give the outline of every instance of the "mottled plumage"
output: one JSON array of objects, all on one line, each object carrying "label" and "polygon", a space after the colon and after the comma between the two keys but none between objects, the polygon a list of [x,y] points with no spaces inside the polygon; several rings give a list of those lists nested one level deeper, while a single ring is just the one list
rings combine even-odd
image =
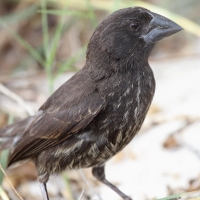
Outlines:
[{"label": "mottled plumage", "polygon": [[48,199],[46,188],[46,184],[50,175],[59,173],[66,169],[76,169],[89,167],[93,167],[92,171],[95,177],[109,186],[125,199],[130,199],[105,179],[104,168],[105,162],[122,149],[128,144],[139,130],[144,120],[152,100],[155,89],[155,83],[153,73],[148,63],[148,57],[156,41],[173,34],[181,30],[179,26],[168,19],[142,8],[128,8],[117,11],[110,15],[97,27],[90,40],[88,46],[86,63],[84,67],[69,80],[65,83],[42,105],[37,114],[26,128],[9,159],[9,166],[21,160],[30,159],[34,161],[38,174],[38,179],[41,184],[44,200]]}]

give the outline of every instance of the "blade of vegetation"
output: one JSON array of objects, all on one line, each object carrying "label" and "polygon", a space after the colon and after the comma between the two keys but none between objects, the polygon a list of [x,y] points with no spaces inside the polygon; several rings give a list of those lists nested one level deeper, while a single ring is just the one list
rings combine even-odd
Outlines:
[{"label": "blade of vegetation", "polygon": [[164,198],[156,199],[159,200],[173,200],[177,199],[177,200],[184,194],[181,193],[179,194],[172,195]]},{"label": "blade of vegetation", "polygon": [[[7,166],[7,162],[9,154],[9,150],[5,150],[1,152],[0,155],[0,164],[4,170],[5,170]],[[1,170],[0,172],[0,195],[2,199],[3,200],[9,200],[9,199],[5,191],[3,190],[2,185],[4,177],[4,174]],[[13,122],[13,118],[14,116],[10,114],[9,117],[8,124],[11,124]]]},{"label": "blade of vegetation", "polygon": [[12,24],[19,23],[25,19],[27,20],[28,19],[33,16],[36,12],[37,8],[37,6],[33,5],[24,10],[20,11],[21,12],[14,13],[10,15],[3,17],[0,20],[0,26],[2,26],[7,29],[10,34],[24,47],[35,60],[41,64],[43,64],[43,60],[39,53],[28,43],[19,35],[12,30],[9,25]]},{"label": "blade of vegetation", "polygon": [[59,43],[63,29],[65,20],[65,19],[62,15],[61,19],[60,19],[56,29],[54,35],[50,50],[50,54],[48,58],[49,62],[51,62],[52,63],[55,57],[55,54],[57,47],[58,49]]},{"label": "blade of vegetation", "polygon": [[[43,37],[43,41],[44,53],[46,57],[47,60],[48,57],[48,46],[49,40],[48,25],[48,17],[46,13],[42,13],[42,25]],[[41,8],[44,10],[46,10],[47,6],[47,4],[46,0],[41,0]]]},{"label": "blade of vegetation", "polygon": [[71,187],[68,176],[67,177],[67,173],[63,173],[63,175],[62,176],[66,184],[66,187],[68,191],[68,199],[71,200],[75,200],[74,197],[74,195],[73,195]]},{"label": "blade of vegetation", "polygon": [[95,28],[98,24],[96,16],[94,10],[93,5],[92,5],[90,0],[85,0],[86,2],[87,10],[90,12],[88,14],[90,18],[92,21],[93,27]]},{"label": "blade of vegetation", "polygon": [[24,19],[28,20],[30,18],[35,14],[38,8],[38,6],[34,5],[32,5],[28,7],[27,8],[26,10],[22,10],[21,12],[14,13],[7,15],[6,16],[1,18],[7,25],[19,23],[22,21],[24,21]]},{"label": "blade of vegetation", "polygon": [[[0,162],[3,169],[6,169],[8,156],[9,154],[9,150],[5,150],[1,152],[0,157]],[[1,171],[0,174],[0,184],[1,186],[3,181],[4,175]]]},{"label": "blade of vegetation", "polygon": [[34,113],[32,109],[27,105],[25,103],[23,99],[19,96],[10,90],[2,84],[0,82],[0,87],[1,93],[2,93],[6,96],[18,103],[22,108],[24,108],[29,115],[34,115]]},{"label": "blade of vegetation", "polygon": [[6,193],[0,185],[0,195],[2,199],[3,200],[10,200]]},{"label": "blade of vegetation", "polygon": [[[52,76],[52,69],[54,60],[58,49],[60,40],[64,25],[64,19],[65,19],[63,15],[60,20],[55,31],[55,32],[52,42],[49,55],[47,59],[47,68],[48,66],[49,70],[47,70],[49,82],[49,87],[50,85],[49,90],[51,94],[53,91],[53,80],[54,78]],[[51,71],[50,69],[51,67]]]},{"label": "blade of vegetation", "polygon": [[[47,76],[49,89],[49,94],[52,94],[53,92],[53,88],[52,67],[52,63],[49,58],[50,57],[49,42],[49,38],[48,21],[48,15],[46,13],[42,13],[41,18],[42,16],[42,23],[43,39],[43,47],[45,58],[45,65],[43,65],[45,68]],[[47,4],[46,0],[41,0],[41,8],[44,10],[48,9],[47,8]]]},{"label": "blade of vegetation", "polygon": [[72,16],[83,18],[91,18],[91,16],[86,14],[85,12],[73,10],[65,9],[67,10],[59,10],[49,9],[47,10],[39,10],[38,12],[49,14],[59,15]]},{"label": "blade of vegetation", "polygon": [[44,65],[44,61],[43,59],[37,51],[25,40],[19,35],[12,30],[5,22],[0,19],[0,25],[1,25],[6,28],[11,35],[25,48],[34,59],[42,65]]},{"label": "blade of vegetation", "polygon": [[122,0],[115,0],[114,2],[113,11],[120,9]]},{"label": "blade of vegetation", "polygon": [[61,65],[60,66],[54,78],[55,79],[64,72],[72,66],[73,66],[75,62],[76,62],[84,56],[86,51],[86,46],[83,47],[78,51],[76,55],[69,58],[66,62]]},{"label": "blade of vegetation", "polygon": [[175,194],[164,198],[156,199],[159,200],[177,200],[182,198],[180,197],[184,197],[184,199],[192,200],[193,199],[197,200],[200,199],[200,190],[196,190],[198,191],[195,191],[184,193]]}]

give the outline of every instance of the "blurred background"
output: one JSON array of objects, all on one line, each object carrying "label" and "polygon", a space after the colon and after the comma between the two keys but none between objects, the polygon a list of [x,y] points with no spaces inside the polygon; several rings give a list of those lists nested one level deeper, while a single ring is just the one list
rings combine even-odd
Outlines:
[{"label": "blurred background", "polygon": [[[200,41],[200,0],[148,0],[144,1],[124,0],[19,0],[0,0],[0,127],[20,120],[35,113],[48,97],[56,89],[84,66],[87,44],[96,26],[110,13],[120,8],[136,6],[141,6],[172,19],[185,29],[181,32],[158,43],[153,51],[149,61],[154,72],[157,86],[154,99],[144,124],[140,132],[124,150],[108,162],[106,170],[107,179],[116,185],[126,194],[137,200],[147,200],[156,199],[175,194],[186,193],[180,199],[200,199],[200,148]],[[94,179],[89,169],[81,171],[68,171],[59,176],[51,178],[47,185],[51,200],[75,200],[79,199],[86,200],[116,200],[120,199],[114,192]],[[27,163],[15,168],[6,170],[8,177],[23,199],[29,200],[42,199],[41,193],[37,181],[36,172],[32,163]],[[4,175],[0,171],[0,199],[6,200],[10,199],[14,200],[18,198]],[[8,151],[3,151],[0,158],[2,166],[6,166]]]}]

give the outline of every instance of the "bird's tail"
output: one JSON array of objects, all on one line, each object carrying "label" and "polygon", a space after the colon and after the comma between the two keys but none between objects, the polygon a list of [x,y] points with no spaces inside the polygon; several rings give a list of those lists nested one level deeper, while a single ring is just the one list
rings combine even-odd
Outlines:
[{"label": "bird's tail", "polygon": [[13,124],[7,126],[1,129],[0,130],[0,151],[6,149],[12,149],[22,136],[26,128],[31,122],[33,120],[34,116],[32,116]]}]

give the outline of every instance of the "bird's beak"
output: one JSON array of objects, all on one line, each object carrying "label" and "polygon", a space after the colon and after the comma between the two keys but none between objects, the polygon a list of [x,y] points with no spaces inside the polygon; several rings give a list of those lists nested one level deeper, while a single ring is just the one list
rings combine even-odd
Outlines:
[{"label": "bird's beak", "polygon": [[167,18],[152,12],[148,13],[152,16],[152,20],[150,21],[148,33],[143,37],[146,44],[147,45],[151,44],[163,39],[164,38],[172,35],[182,30],[183,30],[183,28],[174,22]]}]

